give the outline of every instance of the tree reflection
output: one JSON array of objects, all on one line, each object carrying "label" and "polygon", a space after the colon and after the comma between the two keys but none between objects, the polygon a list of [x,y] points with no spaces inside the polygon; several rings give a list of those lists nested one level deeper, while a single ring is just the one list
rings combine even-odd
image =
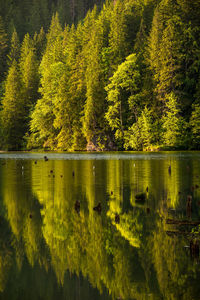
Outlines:
[{"label": "tree reflection", "polygon": [[[0,238],[0,290],[6,294],[12,281],[9,276],[11,271],[23,277],[25,273],[33,272],[36,276],[34,285],[39,284],[40,279],[44,281],[44,288],[48,287],[48,281],[55,285],[55,276],[58,283],[57,293],[61,293],[61,298],[68,293],[70,279],[67,274],[71,274],[71,278],[76,275],[78,279],[74,280],[74,286],[80,288],[80,278],[87,278],[92,286],[105,295],[104,299],[110,298],[133,299],[144,299],[148,296],[153,299],[184,299],[195,298],[199,291],[197,284],[200,276],[199,265],[191,261],[188,247],[189,239],[183,234],[174,234],[181,229],[172,228],[165,222],[169,218],[180,219],[185,217],[185,200],[191,185],[196,183],[197,169],[195,165],[191,167],[190,174],[185,172],[186,164],[182,164],[178,161],[154,161],[150,160],[132,161],[91,161],[56,161],[23,162],[23,173],[21,161],[9,161],[3,170],[2,194]],[[144,203],[135,202],[135,195],[139,192],[147,193]],[[92,208],[101,202],[102,210],[99,214]],[[191,196],[197,200],[200,192],[196,189]],[[88,286],[84,285],[83,295],[89,293]],[[75,210],[76,201],[80,202],[80,211]],[[53,291],[48,291],[48,299],[53,299]],[[171,166],[171,175],[168,171],[169,162]],[[198,216],[198,209],[194,215]],[[43,289],[40,294],[45,294]],[[116,222],[116,215],[119,216]]]}]

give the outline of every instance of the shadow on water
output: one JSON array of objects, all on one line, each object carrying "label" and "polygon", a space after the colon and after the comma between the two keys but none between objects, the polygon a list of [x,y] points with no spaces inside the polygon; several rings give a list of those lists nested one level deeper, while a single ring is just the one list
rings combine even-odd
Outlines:
[{"label": "shadow on water", "polygon": [[199,252],[200,196],[200,153],[174,152],[173,153],[145,154],[138,153],[94,154],[46,154],[47,159],[44,159],[44,154],[32,154],[24,153],[0,154],[0,299],[123,299],[198,299],[200,291],[199,283],[200,277]]}]

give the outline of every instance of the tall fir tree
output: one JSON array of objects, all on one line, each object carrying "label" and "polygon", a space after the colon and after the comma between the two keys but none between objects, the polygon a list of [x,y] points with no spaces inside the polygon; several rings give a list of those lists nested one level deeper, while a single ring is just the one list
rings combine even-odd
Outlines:
[{"label": "tall fir tree", "polygon": [[192,113],[190,119],[189,125],[191,130],[191,143],[192,141],[190,148],[197,149],[199,150],[200,148],[200,104],[198,103],[194,103],[192,107]]},{"label": "tall fir tree", "polygon": [[163,144],[168,147],[177,148],[183,148],[183,149],[187,147],[188,139],[188,125],[184,118],[181,115],[181,111],[179,107],[180,105],[177,98],[174,93],[171,93],[168,97],[167,95],[166,104],[166,109],[162,119],[163,123],[162,125],[163,129]]},{"label": "tall fir tree", "polygon": [[8,75],[6,79],[5,86],[5,94],[2,101],[1,122],[3,138],[2,141],[2,145],[3,149],[14,150],[18,150],[22,147],[23,141],[22,139],[25,133],[26,129],[25,118],[24,103],[23,96],[21,92],[21,84],[20,77],[17,64],[15,59],[9,69]]},{"label": "tall fir tree", "polygon": [[63,34],[61,26],[59,20],[58,13],[52,17],[51,23],[47,37],[47,46],[40,65],[41,81],[41,86],[40,91],[42,98],[38,100],[36,105],[32,113],[31,118],[30,129],[32,133],[31,134],[28,144],[30,148],[32,144],[38,147],[44,146],[50,148],[56,147],[55,140],[57,132],[53,124],[55,117],[53,110],[54,110],[54,101],[57,90],[59,83],[60,74],[58,73],[60,69],[57,67],[62,60],[63,54],[62,47],[63,43],[62,40]]},{"label": "tall fir tree", "polygon": [[36,52],[36,54],[38,61],[41,61],[42,57],[43,57],[46,45],[46,35],[43,28],[42,26],[39,33],[35,32],[33,39],[34,43],[34,47]]},{"label": "tall fir tree", "polygon": [[38,87],[39,83],[38,66],[38,62],[36,56],[33,40],[30,38],[29,34],[26,34],[22,43],[21,49],[21,53],[19,62],[19,66],[22,84],[22,91],[24,99],[24,104],[27,118],[28,118],[30,109],[32,108],[36,101],[38,97]]},{"label": "tall fir tree", "polygon": [[140,94],[140,75],[137,63],[137,58],[135,54],[132,54],[126,58],[126,61],[122,63],[112,77],[108,86],[106,87],[108,104],[108,110],[105,116],[110,126],[114,133],[115,137],[118,142],[118,146],[122,149],[123,148],[125,132],[137,119],[142,106]]},{"label": "tall fir tree", "polygon": [[124,146],[126,150],[128,149],[144,151],[149,150],[156,149],[158,143],[160,139],[161,130],[160,129],[161,124],[157,119],[156,121],[155,115],[152,109],[148,109],[146,105],[145,107],[141,112],[141,113],[137,119],[137,121],[133,123],[133,124],[125,133],[125,144]]},{"label": "tall fir tree", "polygon": [[14,59],[17,63],[18,62],[20,55],[20,43],[18,35],[16,29],[14,29],[13,34],[12,32],[11,43],[10,50],[8,54],[8,64],[9,66],[13,63]]},{"label": "tall fir tree", "polygon": [[111,54],[111,62],[112,68],[115,72],[120,63],[122,63],[127,56],[132,53],[137,32],[140,24],[140,20],[139,13],[136,6],[136,2],[132,0],[124,1],[118,0],[113,3],[113,7],[110,19],[111,23],[110,28],[109,39],[109,43]]},{"label": "tall fir tree", "polygon": [[[103,49],[107,49],[108,45],[108,21],[107,16],[104,9],[97,19],[95,28],[90,30],[91,34],[89,41],[85,50],[88,58],[87,62],[86,75],[86,100],[84,108],[83,123],[83,131],[88,143],[88,148],[100,149],[105,147],[106,137],[106,126],[105,122],[104,115],[106,111],[106,95],[104,87],[105,87],[106,76],[104,67],[102,59],[102,53]],[[94,16],[94,21],[91,20],[93,24],[95,20],[95,14]]]},{"label": "tall fir tree", "polygon": [[57,138],[57,146],[59,149],[72,150],[77,150],[84,149],[85,145],[85,139],[82,132],[81,127],[81,116],[80,114],[83,108],[83,104],[85,99],[85,61],[82,54],[82,26],[80,23],[76,31],[73,25],[70,30],[67,26],[64,31],[63,46],[64,62],[63,67],[65,71],[60,78],[59,87],[57,91],[54,103],[54,107],[55,117],[54,125],[59,131]]}]

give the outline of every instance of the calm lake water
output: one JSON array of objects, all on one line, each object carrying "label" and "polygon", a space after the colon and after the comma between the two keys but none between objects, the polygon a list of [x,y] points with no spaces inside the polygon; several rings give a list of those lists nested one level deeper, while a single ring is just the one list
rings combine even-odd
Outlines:
[{"label": "calm lake water", "polygon": [[[109,299],[174,299],[200,299],[200,268],[198,248],[198,235],[191,232],[200,218],[200,152],[171,152],[149,153],[130,152],[124,153],[41,153],[20,153],[0,153],[0,299],[8,300],[17,299],[43,299],[47,300],[60,299],[78,300]],[[142,193],[143,200],[136,201],[139,193]],[[49,158],[44,161],[44,154]]]}]

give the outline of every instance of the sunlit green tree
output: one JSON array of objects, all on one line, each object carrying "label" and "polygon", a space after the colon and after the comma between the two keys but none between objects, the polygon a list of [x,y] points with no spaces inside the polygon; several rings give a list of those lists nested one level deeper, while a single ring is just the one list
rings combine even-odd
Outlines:
[{"label": "sunlit green tree", "polygon": [[125,136],[125,147],[126,149],[130,148],[136,150],[151,150],[159,141],[161,133],[160,126],[159,122],[155,117],[152,110],[145,107],[141,114],[138,118],[136,122],[126,131]]},{"label": "sunlit green tree", "polygon": [[5,94],[3,98],[2,103],[1,122],[3,130],[3,147],[10,150],[14,149],[16,150],[21,148],[22,142],[22,138],[25,133],[26,127],[24,120],[25,115],[25,111],[24,102],[22,91],[22,86],[20,78],[20,74],[15,59],[9,69],[8,75],[5,84]]},{"label": "sunlit green tree", "polygon": [[20,70],[22,82],[23,88],[22,86],[22,91],[24,96],[24,100],[26,104],[27,113],[26,116],[28,117],[30,109],[36,101],[38,97],[38,89],[39,81],[38,68],[38,64],[35,52],[34,44],[32,39],[30,38],[29,34],[26,34],[22,43],[21,49],[21,53],[19,63]]},{"label": "sunlit green tree", "polygon": [[196,148],[194,149],[199,149],[200,145],[200,105],[198,104],[194,104],[193,107],[193,109],[190,120],[189,125],[191,129],[192,137],[192,146]]},{"label": "sunlit green tree", "polygon": [[110,84],[106,87],[108,103],[108,111],[106,114],[106,118],[111,128],[114,132],[116,140],[118,140],[120,146],[123,147],[124,137],[124,131],[128,129],[133,122],[137,119],[141,104],[140,101],[139,86],[140,88],[140,74],[138,68],[136,55],[132,54],[126,58],[126,61],[120,65],[110,80]]},{"label": "sunlit green tree", "polygon": [[11,65],[15,59],[17,62],[20,56],[20,43],[18,35],[16,31],[16,30],[15,28],[12,34],[11,41],[11,43],[10,50],[8,54],[8,65]]},{"label": "sunlit green tree", "polygon": [[[96,27],[92,31],[91,35],[86,51],[88,59],[87,61],[86,78],[86,102],[84,107],[83,126],[83,131],[88,143],[92,145],[94,148],[101,149],[105,148],[107,136],[106,135],[107,125],[104,118],[107,106],[106,103],[106,93],[104,88],[107,82],[108,75],[109,71],[109,64],[108,60],[106,56],[106,49],[108,49],[108,41],[109,19],[109,15],[106,11],[106,9],[103,9],[96,22]],[[92,23],[94,22],[92,19]]]},{"label": "sunlit green tree", "polygon": [[181,115],[181,110],[180,110],[177,97],[172,93],[167,97],[166,102],[166,109],[165,113],[163,117],[163,141],[164,145],[174,147],[186,147],[188,139],[188,136],[187,131],[188,125],[184,118]]},{"label": "sunlit green tree", "polygon": [[47,35],[47,46],[40,65],[41,80],[41,84],[40,93],[42,94],[42,98],[38,100],[36,105],[32,113],[31,118],[31,122],[30,129],[32,133],[28,143],[28,148],[33,144],[34,147],[40,147],[44,145],[51,148],[55,146],[54,138],[55,138],[56,131],[53,124],[55,117],[53,110],[53,103],[54,97],[56,93],[59,81],[60,75],[58,71],[57,65],[60,61],[62,57],[62,29],[60,25],[59,20],[58,14],[53,16],[51,24],[49,31]]}]

